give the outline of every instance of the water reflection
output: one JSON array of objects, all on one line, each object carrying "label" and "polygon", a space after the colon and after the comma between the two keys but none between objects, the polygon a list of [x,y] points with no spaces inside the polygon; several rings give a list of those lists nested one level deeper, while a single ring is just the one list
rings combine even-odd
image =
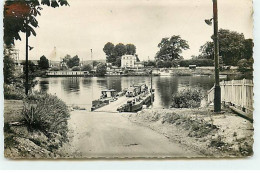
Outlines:
[{"label": "water reflection", "polygon": [[[128,87],[133,84],[138,84],[145,83],[149,86],[151,85],[151,81],[150,77],[125,77],[115,76],[111,77],[73,78],[38,78],[39,84],[34,88],[37,90],[45,91],[52,94],[56,94],[60,98],[68,104],[73,104],[82,105],[87,108],[87,109],[91,107],[92,100],[100,98],[101,90],[106,89],[115,89],[116,91],[120,91],[123,89]],[[209,90],[213,86],[214,82],[214,77],[202,76],[191,76],[173,77],[175,76],[167,77],[153,77],[153,87],[155,90],[155,98],[153,106],[156,108],[167,108],[171,105],[172,95],[182,88],[186,87],[198,87],[205,91]]]},{"label": "water reflection", "polygon": [[66,91],[68,93],[75,92],[77,95],[79,90],[80,92],[80,78],[76,77],[71,77],[69,78],[63,78],[63,80],[61,82],[62,86],[65,92]]},{"label": "water reflection", "polygon": [[40,87],[40,91],[43,92],[47,92],[49,88],[49,81],[43,80],[42,81],[38,81],[40,82],[38,83]]}]

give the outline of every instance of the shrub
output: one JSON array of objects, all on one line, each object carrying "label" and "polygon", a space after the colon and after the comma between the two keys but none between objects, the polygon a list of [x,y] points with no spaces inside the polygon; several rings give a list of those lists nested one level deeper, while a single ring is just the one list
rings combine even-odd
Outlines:
[{"label": "shrub", "polygon": [[58,71],[61,70],[57,67],[53,67],[49,70],[52,71]]},{"label": "shrub", "polygon": [[76,66],[75,65],[72,69],[72,71],[80,71],[80,67]]},{"label": "shrub", "polygon": [[199,107],[201,103],[202,95],[202,93],[200,89],[195,89],[187,88],[189,89],[185,89],[173,95],[173,102],[172,107],[177,108],[190,108]]},{"label": "shrub", "polygon": [[25,96],[24,91],[20,88],[15,87],[14,85],[10,85],[4,84],[4,99],[11,100],[11,99],[14,100],[22,100]]},{"label": "shrub", "polygon": [[238,70],[241,72],[245,72],[254,70],[253,69],[253,60],[252,59],[246,60],[248,59],[242,59],[238,61],[237,66],[238,64]]},{"label": "shrub", "polygon": [[57,97],[46,93],[42,93],[38,92],[36,93],[28,96],[24,101],[24,107],[22,113],[23,116],[29,131],[38,130],[42,131],[45,134],[50,137],[51,136],[56,136],[58,135],[62,137],[62,141],[67,139],[67,129],[68,131],[67,123],[67,119],[70,117],[68,108],[64,102]]},{"label": "shrub", "polygon": [[92,66],[89,64],[85,65],[83,65],[81,70],[84,71],[88,71],[89,73],[92,69]]},{"label": "shrub", "polygon": [[97,65],[96,74],[98,76],[104,76],[106,73],[106,65],[102,63],[100,63]]},{"label": "shrub", "polygon": [[4,66],[3,70],[4,78],[4,82],[8,84],[9,84],[13,81],[15,68],[15,64],[13,59],[8,56],[4,56],[4,61],[3,59]]}]

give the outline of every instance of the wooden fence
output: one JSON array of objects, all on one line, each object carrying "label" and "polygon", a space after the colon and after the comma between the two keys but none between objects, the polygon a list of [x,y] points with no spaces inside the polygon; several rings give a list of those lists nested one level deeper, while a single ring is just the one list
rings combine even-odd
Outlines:
[{"label": "wooden fence", "polygon": [[[223,81],[220,83],[221,91],[221,100],[222,102],[231,104],[231,106],[235,106],[238,109],[248,114],[252,115],[253,113],[253,81],[251,80],[244,79],[242,80]],[[214,102],[214,87],[209,90],[208,93],[208,103],[210,103]]]}]

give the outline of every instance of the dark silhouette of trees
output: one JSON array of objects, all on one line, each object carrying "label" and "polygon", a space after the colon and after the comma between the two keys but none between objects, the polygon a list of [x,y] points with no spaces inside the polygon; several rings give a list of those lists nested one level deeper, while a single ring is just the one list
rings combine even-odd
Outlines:
[{"label": "dark silhouette of trees", "polygon": [[135,55],[136,53],[136,46],[132,44],[127,44],[126,47],[126,54],[131,55]]},{"label": "dark silhouette of trees", "polygon": [[181,54],[183,50],[189,49],[189,46],[187,41],[183,39],[179,36],[173,35],[172,37],[168,38],[169,37],[164,38],[163,37],[161,41],[158,45],[158,46],[160,49],[157,53],[155,57],[156,61],[162,60],[163,61],[170,61],[178,59],[182,59],[182,58]]},{"label": "dark silhouette of trees", "polygon": [[81,69],[81,71],[86,71],[90,72],[92,70],[92,66],[89,64],[85,65],[83,65]]},{"label": "dark silhouette of trees", "polygon": [[55,8],[61,6],[65,6],[69,5],[67,1],[68,0],[29,0],[31,1],[25,0],[6,0],[4,6],[4,17],[3,21],[4,25],[4,43],[8,46],[14,44],[14,40],[21,40],[20,33],[25,33],[27,32],[29,36],[33,35],[36,36],[36,33],[34,29],[38,27],[39,26],[36,17],[41,14],[40,12],[42,9],[41,5],[51,6],[51,7]]},{"label": "dark silhouette of trees", "polygon": [[[244,34],[233,31],[232,31],[225,29],[220,29],[219,32],[219,54],[222,58],[224,64],[227,65],[232,65],[237,66],[239,60],[245,59],[250,60],[253,56],[253,48],[254,44],[252,39],[246,39],[244,38]],[[202,53],[198,56],[199,60],[201,58],[210,59],[214,59],[214,43],[211,41],[209,41],[200,47],[200,52]],[[213,35],[211,38],[213,39]]]},{"label": "dark silhouette of trees", "polygon": [[106,72],[106,65],[102,63],[100,63],[97,65],[96,74],[98,76],[105,76]]},{"label": "dark silhouette of trees", "polygon": [[79,59],[78,55],[74,56],[73,58],[69,58],[67,62],[67,65],[70,69],[71,68],[75,66],[79,66],[80,59]]},{"label": "dark silhouette of trees", "polygon": [[43,70],[47,70],[49,67],[49,61],[44,55],[42,56],[41,56],[39,61],[38,62],[38,67]]}]

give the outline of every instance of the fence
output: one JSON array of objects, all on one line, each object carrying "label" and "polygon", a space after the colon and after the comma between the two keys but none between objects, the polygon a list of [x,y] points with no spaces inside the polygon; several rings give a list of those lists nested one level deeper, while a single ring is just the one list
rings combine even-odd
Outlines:
[{"label": "fence", "polygon": [[[251,115],[252,115],[253,111],[253,81],[251,80],[244,79],[242,80],[223,81],[220,83],[221,91],[221,100],[222,102],[231,104],[231,105],[236,107],[238,109],[242,110],[242,111]],[[210,103],[214,101],[214,87],[209,90],[208,93],[208,103]]]}]

